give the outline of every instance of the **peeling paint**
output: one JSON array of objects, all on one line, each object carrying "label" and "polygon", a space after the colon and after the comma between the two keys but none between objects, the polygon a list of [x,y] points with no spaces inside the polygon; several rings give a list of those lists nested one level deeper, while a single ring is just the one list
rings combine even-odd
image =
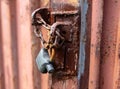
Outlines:
[{"label": "peeling paint", "polygon": [[80,34],[81,32],[80,39],[80,49],[79,56],[80,54],[79,60],[79,64],[78,75],[78,79],[79,81],[81,77],[84,73],[84,71],[85,67],[84,69],[85,65],[85,54],[86,56],[85,52],[86,38],[86,23],[87,25],[86,19],[87,15],[86,17],[88,9],[88,4],[87,0],[80,0],[81,5],[80,3],[81,9],[81,30]]}]

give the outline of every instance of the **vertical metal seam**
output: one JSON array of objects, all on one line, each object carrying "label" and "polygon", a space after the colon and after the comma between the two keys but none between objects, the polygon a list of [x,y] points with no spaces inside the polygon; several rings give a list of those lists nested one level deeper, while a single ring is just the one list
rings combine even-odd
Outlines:
[{"label": "vertical metal seam", "polygon": [[86,23],[87,24],[86,20],[88,8],[88,4],[87,0],[80,0],[81,5],[80,3],[81,7],[81,30],[80,34],[81,32],[80,37],[80,46],[79,59],[79,63],[78,76],[78,81],[80,82],[81,77],[84,73],[85,61],[85,54],[86,56],[85,52],[86,38],[86,27],[87,29],[86,25],[87,27]]}]

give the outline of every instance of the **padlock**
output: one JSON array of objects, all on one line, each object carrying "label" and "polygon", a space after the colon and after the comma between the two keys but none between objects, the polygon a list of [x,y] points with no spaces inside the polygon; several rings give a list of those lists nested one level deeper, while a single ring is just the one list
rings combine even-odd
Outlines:
[{"label": "padlock", "polygon": [[53,73],[54,72],[54,68],[50,60],[50,57],[48,53],[48,50],[44,48],[41,48],[41,49],[36,59],[36,62],[37,66],[41,73],[47,73],[48,72],[49,73]]}]

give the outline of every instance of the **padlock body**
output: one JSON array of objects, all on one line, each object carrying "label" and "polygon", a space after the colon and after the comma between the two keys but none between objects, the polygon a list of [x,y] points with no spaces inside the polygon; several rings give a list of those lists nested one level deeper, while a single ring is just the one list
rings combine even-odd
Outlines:
[{"label": "padlock body", "polygon": [[48,50],[44,48],[41,48],[41,49],[36,59],[36,62],[37,66],[41,73],[48,73],[46,72],[51,73],[54,71],[54,67],[53,66],[50,62],[50,58],[48,52]]}]

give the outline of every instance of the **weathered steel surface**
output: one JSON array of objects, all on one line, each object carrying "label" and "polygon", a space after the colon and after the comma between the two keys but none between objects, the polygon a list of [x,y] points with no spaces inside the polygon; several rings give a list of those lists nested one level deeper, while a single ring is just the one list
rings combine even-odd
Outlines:
[{"label": "weathered steel surface", "polygon": [[[115,63],[114,76],[114,78],[113,83],[114,81],[113,85],[113,89],[119,89],[120,87],[120,17],[118,17],[118,21],[117,32],[116,45],[116,55],[115,60],[116,58]],[[119,14],[120,16],[120,11]],[[119,3],[119,5],[120,5],[120,4]]]},{"label": "weathered steel surface", "polygon": [[1,1],[0,4],[0,89],[5,89],[4,82],[4,78],[3,65],[3,50],[2,39],[3,41],[2,36],[2,32],[1,28],[2,30],[1,23]]},{"label": "weathered steel surface", "polygon": [[[40,73],[36,67],[35,63],[35,59],[40,49],[40,43],[39,39],[35,37],[33,33],[33,29],[31,26],[31,14],[36,8],[43,7],[49,7],[53,5],[53,9],[55,10],[58,15],[59,12],[55,8],[59,7],[59,11],[69,10],[71,8],[61,7],[65,4],[70,4],[73,6],[79,6],[78,0],[23,0],[25,1],[19,0],[0,0],[0,89],[78,89],[114,89],[120,89],[120,33],[120,0],[104,0],[104,7],[102,0],[80,0],[81,18],[81,26],[80,55],[79,70],[78,77],[73,77],[72,79],[62,80],[60,81],[48,74],[44,75]],[[49,3],[56,2],[61,5],[54,5]],[[103,22],[102,19],[102,10],[104,10],[103,15]],[[42,34],[46,34],[45,30]],[[47,38],[47,34],[43,37]],[[78,87],[78,80],[79,82],[79,88]],[[70,10],[75,10],[76,8]],[[102,29],[102,34],[100,33]],[[52,13],[55,14],[55,12]],[[101,39],[101,43],[100,42]],[[100,47],[101,44],[101,48]]]},{"label": "weathered steel surface", "polygon": [[24,1],[24,2],[20,0],[17,0],[16,3],[17,10],[16,8],[17,16],[16,14],[17,20],[16,18],[17,22],[17,31],[16,35],[17,33],[18,46],[17,44],[18,48],[18,70],[19,76],[18,74],[19,80],[19,88],[22,89],[33,89],[33,80],[32,82],[33,76],[32,77],[33,72],[32,74],[33,69],[32,68],[33,64],[32,60],[31,47],[32,43],[31,39],[31,35],[30,30],[31,30],[30,26],[31,28],[30,12],[30,1],[28,0]]},{"label": "weathered steel surface", "polygon": [[[0,3],[0,89],[48,89],[48,82],[47,84],[48,79],[48,75],[41,75],[38,71],[35,65],[35,59],[37,54],[39,50],[40,45],[39,44],[39,40],[37,40],[33,34],[31,34],[32,29],[31,28],[31,15],[32,11],[40,6],[39,0],[35,1],[34,0],[30,1],[28,0],[24,2],[19,0],[10,0],[12,1],[5,0],[1,0]],[[32,35],[32,39],[31,37]]]},{"label": "weathered steel surface", "polygon": [[[104,0],[104,6],[103,23],[102,39],[101,42],[101,65],[100,80],[101,80],[100,83],[100,89],[119,89],[119,87],[117,88],[114,87],[114,84],[118,84],[119,81],[119,78],[117,78],[118,81],[116,81],[116,78],[117,77],[119,76],[114,76],[118,73],[119,73],[119,64],[118,66],[117,62],[119,63],[118,59],[119,61],[118,54],[119,54],[118,47],[119,41],[118,41],[120,33],[119,35],[119,31],[120,29],[119,26],[120,10],[120,1],[118,0]],[[117,67],[117,71],[116,69]]]},{"label": "weathered steel surface", "polygon": [[91,19],[92,17],[91,24],[91,36],[90,51],[90,63],[89,78],[89,89],[99,89],[99,82],[100,66],[100,52],[101,36],[102,28],[103,12],[103,0],[92,0],[92,15]]},{"label": "weathered steel surface", "polygon": [[57,79],[55,80],[54,78],[54,82],[53,80],[52,85],[50,89],[79,89],[78,86],[76,77],[73,77],[73,78],[65,80],[58,81]]},{"label": "weathered steel surface", "polygon": [[80,37],[80,45],[79,60],[79,68],[78,72],[79,88],[82,89],[87,89],[89,84],[89,71],[90,55],[90,40],[91,36],[90,38],[91,34],[90,35],[91,31],[91,21],[92,1],[90,0],[80,0],[81,14],[81,29],[80,34],[81,32]]},{"label": "weathered steel surface", "polygon": [[[11,32],[11,19],[10,15],[11,17],[10,6],[10,2],[5,0],[2,0],[1,3],[1,31],[2,37],[1,35],[2,41],[2,46],[3,60],[2,58],[3,62],[4,76],[5,89],[13,89],[15,88],[14,83],[15,83],[14,80],[14,75],[12,61],[13,61],[12,54],[12,48],[11,50],[12,45]],[[8,12],[7,14],[5,13]]]},{"label": "weathered steel surface", "polygon": [[[58,50],[57,53],[62,53],[58,55],[56,55],[55,63],[59,62],[58,63],[58,66],[56,66],[60,69],[54,74],[53,73],[52,80],[52,84],[51,88],[54,89],[77,89],[78,85],[78,83],[76,73],[78,72],[76,72],[78,60],[78,56],[79,42],[79,23],[78,18],[79,20],[79,15],[75,15],[71,13],[68,12],[70,12],[78,10],[78,6],[79,4],[77,0],[59,0],[61,1],[55,0],[51,0],[51,7],[50,5],[51,9],[53,18],[53,22],[58,21],[67,21],[72,22],[71,26],[67,27],[67,26],[62,28],[61,31],[64,31],[65,29],[65,35],[66,33],[65,39],[68,40],[66,41],[71,40],[69,43],[65,43],[66,47],[64,48]],[[69,79],[65,80],[67,79],[65,78],[71,78]],[[63,49],[65,50],[63,51],[62,49]],[[72,35],[72,39],[71,37]],[[60,67],[61,65],[61,69]],[[71,76],[72,75],[74,76]]]}]

